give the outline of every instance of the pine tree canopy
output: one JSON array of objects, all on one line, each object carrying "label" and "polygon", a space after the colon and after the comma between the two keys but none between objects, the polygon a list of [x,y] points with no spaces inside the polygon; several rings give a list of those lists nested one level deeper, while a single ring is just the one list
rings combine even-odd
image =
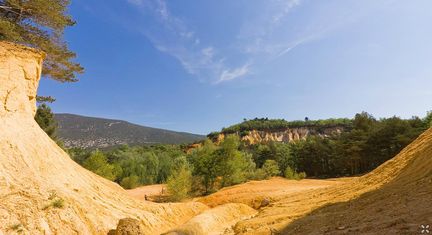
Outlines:
[{"label": "pine tree canopy", "polygon": [[63,38],[64,29],[75,24],[72,18],[66,12],[71,0],[0,0],[0,40],[4,40],[22,44],[43,50],[47,55],[44,62],[43,75],[62,82],[70,82],[77,81],[76,75],[83,72],[83,68],[77,63],[72,61],[76,57],[75,53],[69,50]]}]

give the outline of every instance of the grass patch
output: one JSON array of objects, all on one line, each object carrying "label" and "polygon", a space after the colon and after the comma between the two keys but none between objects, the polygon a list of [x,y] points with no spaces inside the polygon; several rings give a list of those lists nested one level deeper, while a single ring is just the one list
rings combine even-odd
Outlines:
[{"label": "grass patch", "polygon": [[65,204],[64,200],[62,198],[58,198],[56,199],[53,201],[52,201],[51,205],[55,208],[63,208]]},{"label": "grass patch", "polygon": [[46,210],[50,208],[50,207],[57,208],[63,208],[65,205],[65,200],[61,198],[57,195],[56,191],[52,190],[54,191],[50,191],[48,199],[50,202],[42,208],[42,210]]},{"label": "grass patch", "polygon": [[21,232],[23,231],[23,225],[20,223],[16,223],[18,224],[14,224],[9,227],[9,229],[14,231]]}]

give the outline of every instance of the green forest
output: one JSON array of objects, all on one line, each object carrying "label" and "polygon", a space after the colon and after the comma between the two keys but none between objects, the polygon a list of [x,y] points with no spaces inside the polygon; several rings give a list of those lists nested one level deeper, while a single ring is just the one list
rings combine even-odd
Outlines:
[{"label": "green forest", "polygon": [[[107,150],[66,149],[72,159],[89,170],[108,179],[118,183],[124,188],[129,189],[144,185],[167,183],[168,189],[174,200],[181,200],[186,197],[210,194],[223,187],[239,184],[251,180],[261,180],[276,176],[282,176],[290,179],[339,177],[360,175],[370,171],[391,158],[432,125],[432,115],[430,111],[425,118],[413,117],[409,119],[403,119],[396,117],[377,119],[365,112],[361,112],[351,119],[335,119],[315,121],[309,121],[315,125],[348,125],[348,129],[340,134],[325,138],[317,136],[311,136],[304,140],[289,143],[275,142],[248,145],[240,141],[240,136],[236,134],[227,135],[222,142],[217,145],[209,139],[202,142],[200,147],[187,151],[188,145],[165,145],[121,146]],[[37,113],[36,119],[41,126],[54,139],[55,134],[49,108],[41,104]],[[234,126],[241,131],[245,123],[252,129],[265,126],[275,126],[282,128],[280,124],[286,122],[279,120],[256,119]]]}]

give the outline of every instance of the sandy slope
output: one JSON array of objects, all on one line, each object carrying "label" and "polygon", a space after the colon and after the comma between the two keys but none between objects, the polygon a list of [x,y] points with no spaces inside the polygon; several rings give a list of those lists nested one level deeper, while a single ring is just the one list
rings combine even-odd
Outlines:
[{"label": "sandy slope", "polygon": [[432,128],[423,134],[394,158],[388,161],[378,168],[365,176],[346,181],[342,184],[322,189],[288,195],[264,209],[254,218],[237,223],[234,230],[239,234],[268,234],[272,233],[289,234],[413,234],[418,234],[420,224],[432,224]]},{"label": "sandy slope", "polygon": [[[35,112],[35,97],[41,71],[42,54],[36,51],[6,43],[0,41],[0,199],[0,232],[7,234],[15,232],[14,225],[19,225],[25,234],[105,234],[110,228],[115,228],[119,219],[127,217],[139,218],[146,229],[145,233],[152,234],[167,231],[208,208],[201,203],[171,204],[156,204],[148,202],[140,202],[129,197],[121,187],[84,169],[71,160],[67,154],[61,149],[41,130],[33,119]],[[65,201],[63,208],[46,207],[59,198]],[[50,195],[58,195],[50,200]]]},{"label": "sandy slope", "polygon": [[245,204],[237,203],[226,203],[228,204],[221,205],[206,211],[196,216],[190,220],[188,222],[166,234],[167,235],[180,235],[184,234],[193,235],[199,235],[203,234],[214,235],[229,233],[233,233],[232,228],[237,222],[242,220],[247,219],[255,215],[258,212]]}]

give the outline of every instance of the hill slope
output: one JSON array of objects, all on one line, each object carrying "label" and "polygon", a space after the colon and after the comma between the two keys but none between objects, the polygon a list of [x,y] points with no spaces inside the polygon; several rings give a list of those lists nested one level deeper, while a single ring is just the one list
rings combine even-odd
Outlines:
[{"label": "hill slope", "polygon": [[172,131],[142,126],[124,121],[91,117],[69,114],[55,114],[55,118],[59,125],[58,134],[64,143],[66,147],[99,148],[101,148],[125,144],[131,145],[153,143],[173,144],[188,143],[203,139],[204,136],[181,132]]}]

